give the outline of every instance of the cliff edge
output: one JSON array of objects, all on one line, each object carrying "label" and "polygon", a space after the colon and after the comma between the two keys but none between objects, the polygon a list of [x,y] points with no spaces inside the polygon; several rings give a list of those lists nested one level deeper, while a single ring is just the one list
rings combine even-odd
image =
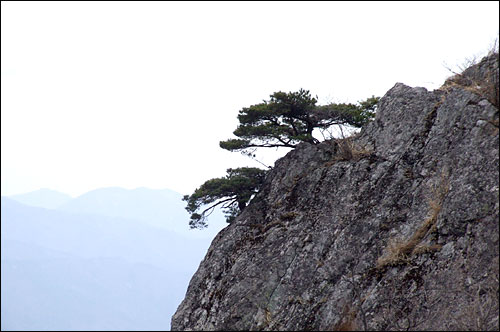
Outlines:
[{"label": "cliff edge", "polygon": [[303,143],[276,162],[260,191],[238,218],[217,235],[191,281],[185,298],[172,318],[172,330],[452,330],[462,329],[498,330],[499,248],[499,151],[498,54],[492,54],[459,75],[450,79],[439,89],[431,91],[398,83],[380,100],[376,118],[354,137],[323,142],[317,145]]}]

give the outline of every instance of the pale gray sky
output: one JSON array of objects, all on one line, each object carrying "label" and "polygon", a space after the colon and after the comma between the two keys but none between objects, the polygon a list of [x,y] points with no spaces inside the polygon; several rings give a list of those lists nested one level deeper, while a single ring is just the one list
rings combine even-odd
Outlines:
[{"label": "pale gray sky", "polygon": [[[433,89],[439,87],[450,74],[444,66],[458,66],[468,57],[486,53],[498,34],[499,18],[498,2],[264,2],[17,2],[1,1],[1,193],[6,196],[47,187],[75,196],[96,188],[107,186],[165,188],[188,194],[208,179],[225,175],[226,168],[259,165],[246,157],[220,149],[219,141],[232,137],[239,109],[261,102],[274,92],[308,89],[323,102],[354,102],[372,95],[381,96],[397,82]],[[268,164],[280,152],[272,151],[263,157]]]}]

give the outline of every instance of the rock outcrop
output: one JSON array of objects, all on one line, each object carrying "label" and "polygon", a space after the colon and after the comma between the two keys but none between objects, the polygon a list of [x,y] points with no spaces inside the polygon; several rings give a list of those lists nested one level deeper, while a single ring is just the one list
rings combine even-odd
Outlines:
[{"label": "rock outcrop", "polygon": [[498,54],[493,54],[462,75],[471,73],[470,84],[460,84],[460,80],[450,81],[434,92],[397,83],[380,101],[376,118],[354,137],[327,141],[317,145],[303,143],[275,163],[259,193],[237,219],[217,235],[189,285],[186,296],[172,319],[172,330],[389,330],[498,329],[499,244],[499,110],[487,89],[498,89]]}]

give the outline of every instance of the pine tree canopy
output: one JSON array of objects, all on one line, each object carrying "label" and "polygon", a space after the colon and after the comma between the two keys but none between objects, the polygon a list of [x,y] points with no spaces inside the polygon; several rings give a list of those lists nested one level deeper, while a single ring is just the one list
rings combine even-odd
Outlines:
[{"label": "pine tree canopy", "polygon": [[356,127],[360,127],[374,118],[376,108],[379,98],[373,96],[357,104],[333,104],[317,106],[317,99],[312,97],[309,91],[301,89],[297,92],[277,92],[271,95],[269,101],[243,108],[238,115],[239,125],[233,133],[239,138],[220,141],[220,147],[232,151],[240,151],[248,148],[261,147],[287,147],[294,148],[299,142],[307,142],[313,144],[320,143],[313,135],[313,129],[325,130],[334,125],[348,125]]},{"label": "pine tree canopy", "polygon": [[[317,106],[317,99],[312,97],[309,91],[301,89],[297,92],[276,92],[270,96],[270,100],[241,109],[238,115],[239,125],[233,133],[237,138],[219,142],[222,148],[232,151],[240,151],[249,156],[254,157],[253,152],[247,151],[260,147],[286,147],[293,148],[303,141],[314,145],[320,142],[313,136],[314,129],[319,129],[322,134],[334,125],[348,125],[356,127],[360,127],[374,118],[377,104],[380,98],[374,96],[356,104],[332,104]],[[229,224],[243,211],[251,199],[259,190],[263,182],[267,171],[258,168],[242,167],[243,168],[228,169],[225,177],[212,179],[207,181],[194,191],[193,195],[185,195],[182,199],[188,203],[186,209],[191,215],[189,223],[191,228],[203,228],[207,227],[206,219],[218,205],[222,208],[226,216],[226,220]]]},{"label": "pine tree canopy", "polygon": [[[222,178],[217,178],[209,180],[196,189],[192,195],[185,195],[183,200],[187,202],[186,210],[192,215],[189,222],[190,228],[203,228],[207,227],[206,219],[213,211],[215,207],[220,205],[224,211],[226,216],[226,221],[230,223],[241,213],[254,194],[258,191],[265,177],[266,171],[258,168],[244,167],[233,169],[227,169],[227,175]],[[209,206],[199,213],[201,207]]]}]

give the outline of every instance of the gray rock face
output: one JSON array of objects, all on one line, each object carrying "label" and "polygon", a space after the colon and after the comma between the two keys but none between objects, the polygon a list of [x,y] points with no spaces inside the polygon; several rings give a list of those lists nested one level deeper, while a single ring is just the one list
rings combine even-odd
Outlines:
[{"label": "gray rock face", "polygon": [[[413,88],[398,83],[381,99],[376,119],[351,139],[327,141],[317,145],[302,144],[276,162],[260,192],[236,220],[217,235],[189,286],[186,296],[172,319],[172,330],[389,330],[498,329],[499,195],[499,109],[480,93],[456,84],[430,92],[423,88]],[[498,69],[498,53],[477,65],[496,63],[494,68],[472,70],[476,81]]]}]

